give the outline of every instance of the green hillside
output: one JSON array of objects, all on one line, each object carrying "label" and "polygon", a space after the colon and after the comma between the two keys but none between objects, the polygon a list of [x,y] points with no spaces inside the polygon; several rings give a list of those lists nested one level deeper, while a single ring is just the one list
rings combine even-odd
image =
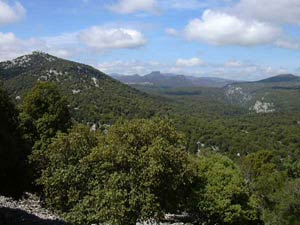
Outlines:
[{"label": "green hillside", "polygon": [[159,108],[163,108],[162,100],[156,99],[142,92],[121,83],[115,80],[96,69],[90,66],[58,58],[45,53],[37,52],[33,52],[32,54],[23,56],[13,60],[0,63],[0,78],[10,94],[17,102],[21,102],[24,95],[27,91],[33,87],[36,82],[41,81],[45,81],[56,82],[64,95],[68,97],[70,104],[70,109],[75,118],[79,121],[90,122],[102,120],[107,121],[123,116],[127,118],[140,117],[148,117],[156,114]]},{"label": "green hillside", "polygon": [[232,114],[225,109],[231,110],[239,108],[246,113],[297,113],[300,109],[300,77],[288,74],[286,75],[279,75],[262,80],[253,82],[242,82],[230,84],[222,88],[214,87],[196,87],[174,88],[161,88],[152,86],[132,85],[132,87],[151,94],[158,94],[165,97],[177,100],[183,100],[184,104],[196,105],[192,108],[194,109],[198,107],[201,112],[206,111],[212,115],[216,112],[226,114]]},{"label": "green hillside", "polygon": [[259,81],[255,82],[247,82],[229,85],[224,89],[227,100],[231,103],[237,105],[243,106],[251,111],[259,113],[282,112],[299,112],[300,108],[300,78],[296,76],[287,74],[288,75],[280,75]]}]

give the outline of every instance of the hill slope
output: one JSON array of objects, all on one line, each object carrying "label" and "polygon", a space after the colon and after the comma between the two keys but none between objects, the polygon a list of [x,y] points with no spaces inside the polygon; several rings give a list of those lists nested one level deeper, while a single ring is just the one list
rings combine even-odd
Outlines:
[{"label": "hill slope", "polygon": [[298,82],[296,81],[300,82],[300,77],[296,76],[292,74],[283,74],[279,75],[268,78],[258,81],[256,82],[261,83],[269,83],[282,82],[280,83],[285,82]]},{"label": "hill slope", "polygon": [[[200,112],[204,110],[214,112],[216,108],[232,108],[237,107],[242,108],[245,113],[270,113],[274,112],[295,113],[299,113],[300,109],[300,77],[289,74],[284,75],[280,75],[253,82],[242,82],[229,84],[224,87],[188,87],[164,88],[153,86],[130,85],[142,91],[149,93],[158,93],[166,97],[171,97],[176,100],[183,99],[184,104],[188,103],[193,104],[201,104]],[[213,104],[217,107],[213,109],[208,106]],[[216,111],[221,111],[220,109]]]},{"label": "hill slope", "polygon": [[58,58],[45,53],[37,52],[33,52],[32,54],[23,56],[13,60],[0,63],[0,78],[7,89],[13,98],[20,102],[27,91],[34,86],[37,81],[49,81],[57,83],[63,94],[69,98],[71,111],[76,119],[80,121],[89,122],[97,121],[101,119],[105,121],[121,116],[129,118],[142,116],[145,117],[155,114],[161,103],[157,99],[117,81],[90,66]]},{"label": "hill slope", "polygon": [[225,94],[228,100],[233,104],[242,106],[247,108],[251,111],[259,113],[280,112],[300,112],[300,77],[289,74],[285,75],[280,75],[272,77],[262,80],[254,82],[250,82],[238,83],[229,85],[224,88]]}]

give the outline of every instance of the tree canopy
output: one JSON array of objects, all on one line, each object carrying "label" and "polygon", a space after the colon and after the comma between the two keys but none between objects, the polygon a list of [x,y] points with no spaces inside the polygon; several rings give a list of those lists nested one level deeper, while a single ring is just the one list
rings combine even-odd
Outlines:
[{"label": "tree canopy", "polygon": [[240,170],[234,162],[227,157],[214,153],[209,153],[206,155],[202,155],[194,159],[194,163],[197,167],[197,171],[198,180],[202,182],[202,185],[193,185],[193,200],[191,203],[191,212],[197,219],[199,224],[205,223],[210,225],[217,224],[235,225],[244,224],[261,224],[259,217],[258,203],[255,197],[251,193]]},{"label": "tree canopy", "polygon": [[[47,151],[47,156],[49,163],[40,180],[44,188],[49,204],[64,213],[69,220],[76,223],[96,223],[101,222],[116,225],[134,224],[138,221],[143,221],[152,219],[159,220],[165,212],[176,212],[184,203],[184,196],[191,181],[192,174],[189,168],[188,157],[184,144],[183,136],[175,131],[174,127],[167,122],[157,119],[152,120],[134,120],[118,123],[112,126],[105,135],[101,134],[96,140],[95,133],[85,128],[75,128],[68,134],[58,134]],[[88,140],[93,140],[91,144]]]}]

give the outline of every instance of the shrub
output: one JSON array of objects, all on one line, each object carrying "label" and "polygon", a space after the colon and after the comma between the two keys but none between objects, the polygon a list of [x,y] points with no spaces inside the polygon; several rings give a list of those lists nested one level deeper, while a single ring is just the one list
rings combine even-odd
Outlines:
[{"label": "shrub", "polygon": [[70,221],[77,224],[108,223],[112,225],[129,225],[137,222],[152,219],[159,221],[164,212],[176,212],[182,205],[190,185],[191,173],[189,168],[188,155],[185,151],[183,137],[167,122],[157,119],[152,120],[135,120],[117,123],[109,129],[107,134],[98,136],[94,133],[82,128],[75,128],[68,134],[59,134],[48,148],[47,157],[50,162],[39,181],[44,187],[48,204],[59,211]]},{"label": "shrub", "polygon": [[33,88],[25,97],[22,103],[20,116],[22,131],[23,129],[24,139],[32,146],[32,151],[29,157],[30,159],[32,171],[32,179],[34,180],[40,176],[40,172],[46,164],[44,156],[49,144],[51,143],[51,139],[55,136],[58,131],[66,132],[71,125],[71,119],[66,98],[61,96],[56,84],[45,82],[38,82]]},{"label": "shrub", "polygon": [[211,153],[205,156],[200,156],[194,159],[194,163],[198,169],[198,180],[201,180],[203,185],[195,183],[194,184],[192,195],[193,195],[193,200],[190,205],[190,212],[197,220],[199,224],[205,223],[206,224],[224,224],[228,225],[251,224],[261,224],[259,218],[258,203],[256,198],[252,196],[245,182],[243,175],[235,163],[225,156],[219,154]]}]

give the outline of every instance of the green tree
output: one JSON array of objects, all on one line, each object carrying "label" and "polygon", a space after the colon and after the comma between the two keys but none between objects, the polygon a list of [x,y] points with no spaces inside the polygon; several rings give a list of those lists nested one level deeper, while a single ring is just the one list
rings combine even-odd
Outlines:
[{"label": "green tree", "polygon": [[299,218],[300,212],[300,179],[294,179],[296,180],[292,180],[288,181],[282,190],[278,197],[278,201],[279,203],[275,212],[279,221],[278,225],[296,225],[300,224],[300,216]]},{"label": "green tree", "polygon": [[41,177],[38,181],[39,184],[43,185],[43,191],[46,197],[46,202],[49,207],[57,209],[61,212],[65,212],[73,208],[75,204],[79,202],[84,196],[88,194],[88,189],[87,184],[89,179],[91,179],[90,170],[84,167],[81,162],[82,159],[90,154],[93,148],[97,146],[100,135],[94,132],[91,132],[89,128],[83,125],[76,125],[66,133],[59,132],[53,141],[48,147],[48,149],[44,154],[47,163]]},{"label": "green tree", "polygon": [[49,138],[54,137],[57,131],[65,131],[69,128],[71,124],[71,120],[69,111],[68,107],[68,103],[65,97],[62,97],[56,85],[52,83],[44,82],[38,82],[33,88],[30,92],[28,92],[23,101],[21,107],[21,118],[25,129],[30,141],[34,142],[43,138],[44,137]]},{"label": "green tree", "polygon": [[234,162],[225,156],[213,153],[208,153],[208,154],[200,156],[194,159],[194,163],[198,168],[197,176],[198,176],[203,185],[196,184],[195,182],[192,194],[193,194],[193,201],[190,202],[190,206],[191,214],[196,217],[199,224],[205,223],[206,224],[224,224],[228,225],[251,224],[261,224],[259,218],[258,203],[255,197],[252,196],[244,180],[242,173]]},{"label": "green tree", "polygon": [[108,223],[114,225],[127,225],[134,224],[138,221],[151,219],[159,220],[165,212],[177,212],[183,205],[186,196],[190,187],[192,176],[187,152],[185,150],[183,136],[175,131],[172,125],[167,122],[157,119],[152,120],[134,120],[117,123],[110,128],[107,134],[99,136],[97,145],[94,149],[95,141],[90,145],[87,140],[96,135],[86,130],[72,131],[67,135],[59,135],[49,147],[47,153],[50,163],[39,182],[44,186],[47,198],[52,206],[61,211],[69,221],[77,224]]},{"label": "green tree", "polygon": [[279,212],[277,209],[282,203],[282,197],[283,191],[287,181],[287,172],[280,170],[278,161],[276,156],[274,152],[270,151],[258,151],[258,152],[250,154],[242,159],[241,166],[244,173],[249,186],[251,190],[258,198],[262,215],[261,217],[266,225],[279,225],[283,224],[281,219],[278,216]]},{"label": "green tree", "polygon": [[20,120],[24,135],[24,138],[34,147],[30,158],[33,163],[35,176],[38,177],[41,170],[45,164],[44,151],[46,151],[49,144],[58,131],[66,132],[71,125],[71,119],[66,98],[61,96],[56,84],[45,82],[39,82],[34,87],[25,97],[22,103],[21,108]]},{"label": "green tree", "polygon": [[280,171],[276,162],[276,158],[273,152],[269,151],[258,151],[258,152],[250,154],[242,159],[241,167],[244,173],[246,179],[251,189],[259,198],[263,209],[272,208],[276,204],[276,200],[274,198],[275,193],[282,188],[286,181],[287,175],[285,171]]},{"label": "green tree", "polygon": [[4,194],[13,195],[18,195],[22,192],[25,187],[26,179],[26,149],[24,143],[21,138],[21,134],[19,128],[18,112],[13,104],[9,98],[8,94],[0,86],[0,178],[1,182],[0,189],[0,193]]}]

